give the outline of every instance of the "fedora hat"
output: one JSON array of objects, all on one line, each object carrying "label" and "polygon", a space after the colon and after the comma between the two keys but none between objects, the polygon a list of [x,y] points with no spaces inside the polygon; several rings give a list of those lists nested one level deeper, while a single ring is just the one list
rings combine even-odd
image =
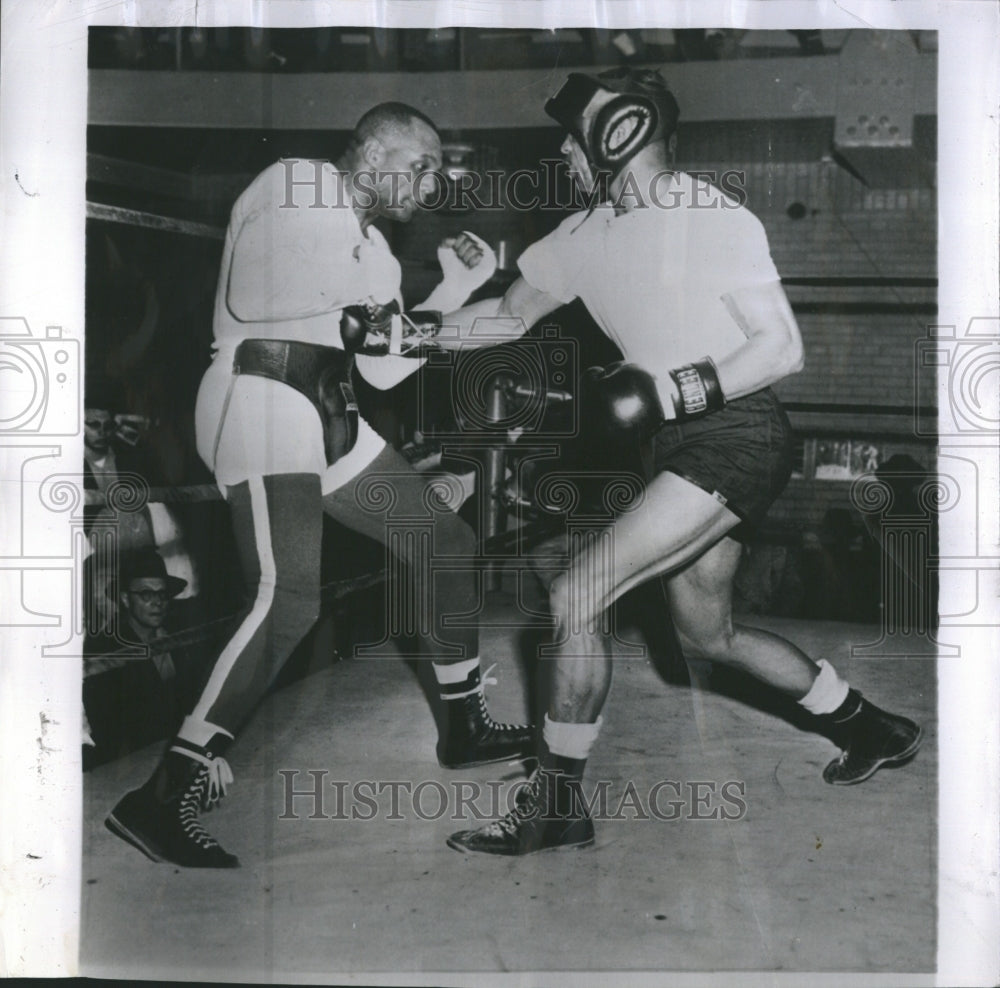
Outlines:
[{"label": "fedora hat", "polygon": [[[122,559],[119,569],[119,592],[125,592],[133,580],[145,578],[157,578],[165,581],[168,595],[172,598],[182,592],[187,585],[187,581],[169,574],[163,559],[152,547],[130,553]],[[114,588],[109,580],[106,592],[109,597],[114,597]]]}]

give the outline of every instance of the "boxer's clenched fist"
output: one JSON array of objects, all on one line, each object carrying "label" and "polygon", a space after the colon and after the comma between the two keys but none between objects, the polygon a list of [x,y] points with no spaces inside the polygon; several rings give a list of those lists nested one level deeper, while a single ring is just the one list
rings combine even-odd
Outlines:
[{"label": "boxer's clenched fist", "polygon": [[495,253],[487,243],[467,230],[455,236],[446,238],[439,247],[437,253],[445,281],[453,281],[460,284],[470,293],[487,281],[495,273],[497,263]]},{"label": "boxer's clenched fist", "polygon": [[441,247],[450,249],[467,268],[474,268],[482,259],[484,255],[484,248],[489,249],[482,241],[465,232],[457,236],[447,238],[442,242]]}]

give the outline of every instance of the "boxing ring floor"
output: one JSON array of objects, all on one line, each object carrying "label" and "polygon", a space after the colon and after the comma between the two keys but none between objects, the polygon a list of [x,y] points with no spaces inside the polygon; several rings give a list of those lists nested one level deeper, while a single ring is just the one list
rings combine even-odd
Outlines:
[{"label": "boxing ring floor", "polygon": [[[487,782],[522,778],[515,765],[447,772],[435,762],[433,714],[414,671],[385,646],[383,658],[353,659],[328,665],[268,696],[229,755],[236,781],[220,808],[204,817],[208,830],[241,859],[240,870],[203,872],[150,862],[105,830],[102,818],[125,790],[146,780],[159,753],[155,745],[85,776],[80,973],[94,976],[338,981],[352,972],[441,972],[445,984],[448,972],[643,971],[927,972],[935,966],[936,812],[935,659],[851,658],[850,644],[877,640],[874,627],[753,617],[742,620],[784,634],[816,657],[825,657],[872,699],[925,725],[925,745],[913,762],[854,787],[830,788],[819,776],[835,747],[773,712],[774,700],[729,675],[713,675],[704,687],[669,685],[647,659],[616,654],[614,682],[584,785],[588,794],[599,779],[608,781],[608,819],[598,821],[594,848],[509,859],[456,853],[444,844],[448,834],[469,824],[469,804],[454,821],[458,780],[483,786],[477,807],[488,810]],[[528,706],[524,632],[514,628],[513,595],[490,597],[483,634],[484,668],[497,661],[498,684],[486,690],[496,720],[524,718]],[[418,801],[399,788],[395,820],[387,787],[373,819],[309,819],[310,812],[371,814],[366,804],[350,797],[358,780],[426,783]],[[288,778],[301,791],[323,770],[324,803],[295,797],[287,814]],[[742,783],[745,812],[719,796],[724,782]],[[335,782],[345,784],[343,805],[332,798]],[[654,807],[649,791],[664,780]]]}]

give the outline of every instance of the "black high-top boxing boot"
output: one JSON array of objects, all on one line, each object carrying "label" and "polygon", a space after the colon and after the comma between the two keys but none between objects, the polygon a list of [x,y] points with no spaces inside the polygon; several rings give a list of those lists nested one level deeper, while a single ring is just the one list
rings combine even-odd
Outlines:
[{"label": "black high-top boxing boot", "polygon": [[167,752],[149,780],[141,787],[126,794],[110,813],[105,822],[109,830],[138,849],[153,861],[167,861],[184,867],[199,868],[234,868],[239,866],[238,858],[226,852],[201,824],[198,818],[201,811],[213,808],[225,793],[227,785],[232,782],[232,774],[227,763],[218,753],[228,745],[229,739],[218,734],[203,749],[178,739]]},{"label": "black high-top boxing boot", "polygon": [[915,756],[922,742],[922,729],[912,721],[904,717],[885,712],[871,703],[855,690],[850,689],[844,701],[836,711],[818,717],[827,736],[843,749],[841,756],[827,765],[823,773],[824,782],[834,785],[851,785],[865,781],[881,767],[900,765]]},{"label": "black high-top boxing boot", "polygon": [[586,761],[546,753],[522,790],[517,794],[514,809],[498,820],[481,829],[455,832],[447,841],[448,846],[463,853],[483,853],[508,856],[518,856],[545,850],[580,849],[594,843],[594,826],[584,802],[581,783]]},{"label": "black high-top boxing boot", "polygon": [[534,732],[530,726],[505,724],[494,722],[486,706],[478,665],[462,681],[454,683],[439,683],[440,695],[444,701],[444,723],[437,746],[437,757],[441,766],[450,769],[472,767],[532,756],[534,749]]}]

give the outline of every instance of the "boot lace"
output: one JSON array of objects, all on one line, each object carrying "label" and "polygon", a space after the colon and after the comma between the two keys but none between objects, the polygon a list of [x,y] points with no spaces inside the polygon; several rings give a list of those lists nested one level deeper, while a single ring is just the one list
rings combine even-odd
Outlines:
[{"label": "boot lace", "polygon": [[178,819],[185,837],[191,842],[204,849],[219,847],[218,842],[204,829],[198,818],[199,811],[213,809],[226,793],[226,787],[233,782],[233,774],[225,759],[218,757],[205,762],[181,797],[178,812]]},{"label": "boot lace", "polygon": [[523,825],[537,818],[541,811],[539,805],[541,789],[541,779],[539,770],[535,770],[526,784],[516,795],[514,808],[504,816],[485,827],[485,835],[500,838],[517,838]]},{"label": "boot lace", "polygon": [[212,758],[205,768],[205,774],[207,782],[207,787],[201,802],[201,808],[207,811],[215,807],[227,793],[227,787],[233,783],[234,777],[230,767],[223,757]]},{"label": "boot lace", "polygon": [[201,768],[182,796],[179,804],[178,817],[182,831],[188,841],[204,849],[219,847],[218,843],[202,826],[198,819],[198,812],[211,787],[210,773],[207,768]]},{"label": "boot lace", "polygon": [[[521,726],[504,723],[498,723],[493,720],[486,705],[484,691],[481,687],[476,693],[477,701],[482,722],[486,725],[488,729],[500,733],[513,732],[523,730]],[[494,663],[481,676],[481,686],[490,685],[497,685],[498,680],[491,675],[498,664]]]}]

